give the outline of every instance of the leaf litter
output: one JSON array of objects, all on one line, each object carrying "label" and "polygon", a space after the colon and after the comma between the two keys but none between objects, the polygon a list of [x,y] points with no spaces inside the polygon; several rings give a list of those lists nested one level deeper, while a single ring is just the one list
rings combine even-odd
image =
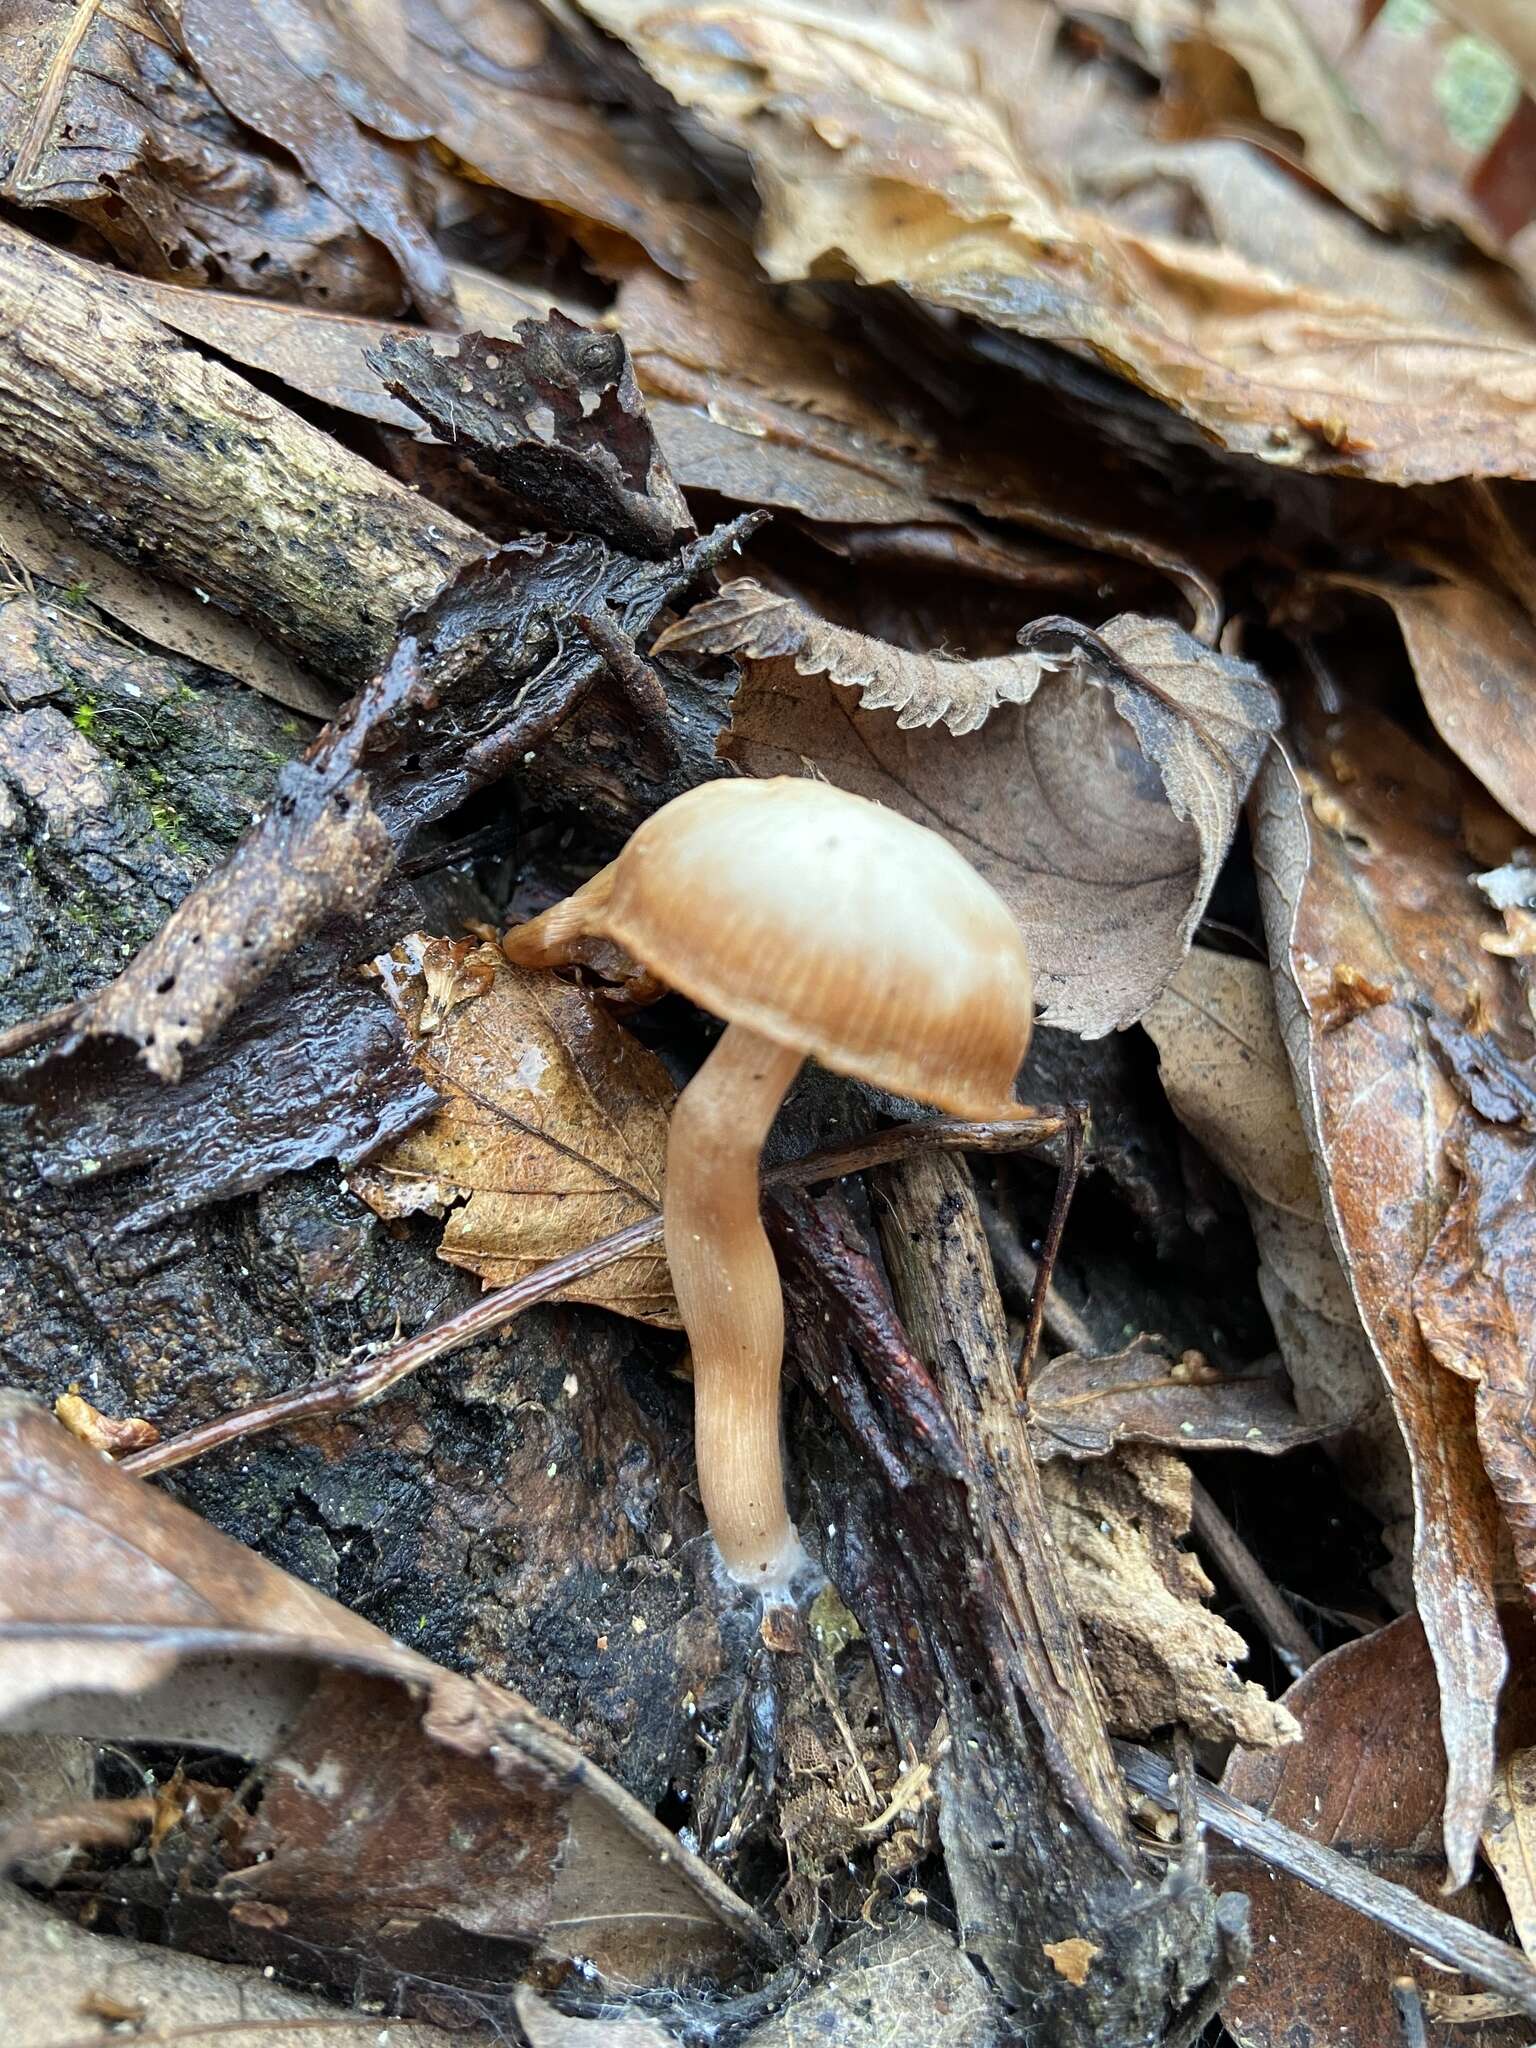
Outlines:
[{"label": "leaf litter", "polygon": [[[1518,1954],[1470,1930],[1531,1936],[1529,1626],[1508,1595],[1533,1590],[1531,1138],[1536,1122],[1532,683],[1530,44],[1510,8],[1135,5],[833,9],[188,2],[180,10],[24,7],[4,58],[0,446],[15,462],[0,583],[0,938],[8,1220],[0,1327],[9,1379],[60,1412],[6,1411],[7,1669],[73,1716],[68,1788],[28,1801],[8,1837],[32,1886],[119,1956],[95,2019],[168,2018],[143,1956],[217,1954],[432,2020],[518,2026],[531,2041],[658,2039],[725,2009],[750,2041],[891,2025],[928,2039],[1191,2040],[1219,2006],[1233,2040],[1378,2039],[1531,2009]],[[700,1018],[606,952],[558,979],[509,968],[494,934],[595,873],[635,823],[710,775],[838,781],[942,830],[993,880],[1026,934],[1042,999],[1037,1070],[1094,1101],[1097,1130],[1046,1104],[1037,1126],[1076,1196],[1059,1253],[1045,1162],[976,1134],[976,1177],[914,1152],[883,1099],[819,1076],[790,1098],[772,1184],[792,1323],[787,1438],[833,1634],[725,1598],[688,1492],[688,1403],[657,1219],[671,1104],[709,1042]],[[1179,1811],[1133,1833],[1110,1729],[1172,1747]],[[200,1419],[223,1445],[305,1375],[334,1391],[285,1437],[185,1465],[176,1436]],[[824,1194],[794,1192],[796,1161],[829,1142],[887,1163]],[[226,712],[242,682],[319,724],[262,724],[261,801],[250,801],[252,724]],[[230,1542],[110,1466],[182,1471]],[[401,1570],[394,1524],[433,1528],[432,1600]],[[448,1674],[360,1620],[372,1607],[472,1666]],[[1443,1854],[1457,1892],[1431,1926],[1372,1871],[1438,1898]],[[1206,1858],[1199,1815],[1273,1863]],[[6,1941],[30,1954],[36,1902],[5,1894]],[[183,1763],[152,1796],[120,1777],[170,1748]],[[611,1414],[574,1421],[594,1371],[612,1378]],[[1433,1979],[1402,1943],[1411,1926],[1460,1980]],[[785,1967],[775,1919],[827,1973]],[[1311,1865],[1273,1820],[1333,1843]],[[327,1604],[258,1553],[346,1594]]]}]

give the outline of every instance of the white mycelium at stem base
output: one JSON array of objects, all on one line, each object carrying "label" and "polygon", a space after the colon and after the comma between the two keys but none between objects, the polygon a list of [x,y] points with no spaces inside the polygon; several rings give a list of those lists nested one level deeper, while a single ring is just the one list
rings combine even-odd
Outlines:
[{"label": "white mycelium at stem base", "polygon": [[724,1564],[734,1578],[766,1586],[785,1584],[803,1556],[786,1508],[780,1442],[780,1381],[784,1340],[784,1313],[779,1275],[760,1215],[759,1164],[762,1146],[785,1093],[803,1062],[801,1053],[777,1046],[745,1025],[733,1024],[680,1097],[670,1126],[664,1203],[665,1247],[677,1300],[692,1352],[697,1467],[703,1503]]},{"label": "white mycelium at stem base", "polygon": [[758,1159],[773,1116],[804,1058],[971,1119],[1018,1115],[1011,1087],[1031,1036],[1031,977],[1022,938],[1003,901],[946,839],[885,808],[816,780],[778,779],[715,781],[675,799],[642,825],[615,861],[570,898],[505,938],[507,957],[526,967],[550,967],[588,956],[592,940],[618,945],[656,978],[727,1021],[729,1028],[674,1110],[664,1207],[667,1256],[695,1364],[699,1486],[724,1563],[736,1578],[769,1587],[785,1584],[801,1555],[784,1503],[778,1410],[784,1324],[780,1284],[759,1215]]}]

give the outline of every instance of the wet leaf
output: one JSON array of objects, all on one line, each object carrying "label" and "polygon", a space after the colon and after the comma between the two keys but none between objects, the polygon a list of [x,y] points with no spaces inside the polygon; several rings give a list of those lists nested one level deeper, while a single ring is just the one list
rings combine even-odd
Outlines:
[{"label": "wet leaf", "polygon": [[568,1959],[578,1952],[613,1989],[701,1971],[730,1973],[767,1936],[753,1915],[660,1825],[521,1698],[485,1680],[451,1675],[215,1531],[159,1492],[103,1464],[22,1398],[0,1395],[0,1715],[10,1727],[45,1728],[58,1718],[97,1736],[217,1747],[249,1760],[263,1790],[255,1818],[232,1840],[206,1839],[203,1941],[351,1989],[360,1950],[408,2010],[419,2006],[422,1964],[437,2012],[471,2016],[488,1983],[507,1984],[533,1958]]},{"label": "wet leaf", "polygon": [[[389,78],[378,65],[367,64],[370,89],[366,96],[351,88],[353,80],[321,59],[312,66],[296,62],[280,32],[285,20],[302,35],[312,25],[301,0],[288,0],[276,11],[250,0],[182,0],[179,29],[198,71],[226,108],[297,160],[310,180],[391,253],[419,311],[432,324],[451,324],[453,296],[446,264],[409,196],[402,164],[387,154],[382,138],[420,140],[431,126],[403,81]],[[358,68],[358,53],[347,51],[349,67]]]},{"label": "wet leaf", "polygon": [[1152,1337],[1141,1336],[1120,1353],[1094,1358],[1065,1353],[1040,1366],[1029,1381],[1029,1419],[1038,1458],[1103,1456],[1121,1443],[1146,1443],[1187,1450],[1238,1450],[1279,1453],[1316,1439],[1327,1425],[1303,1420],[1292,1400],[1287,1375],[1278,1357],[1225,1373],[1193,1351],[1171,1359]]},{"label": "wet leaf", "polygon": [[[662,1064],[578,986],[509,965],[496,947],[483,945],[468,953],[451,942],[417,933],[397,946],[386,964],[385,989],[410,1030],[420,1069],[443,1103],[431,1119],[351,1175],[352,1187],[382,1216],[424,1212],[447,1217],[438,1255],[497,1286],[659,1210],[669,1121],[676,1093]],[[586,1301],[671,1328],[679,1326],[665,1259],[659,1247],[607,1267],[558,1298]],[[453,952],[461,954],[446,1013],[432,1007],[432,990]],[[474,987],[465,971],[479,968],[485,977]]]},{"label": "wet leaf", "polygon": [[621,337],[582,326],[555,309],[544,319],[526,319],[507,337],[464,334],[453,354],[439,355],[423,342],[386,338],[370,359],[391,393],[411,405],[445,440],[466,445],[476,466],[556,525],[577,532],[594,532],[635,553],[660,556],[694,534],[693,521],[660,452]]},{"label": "wet leaf", "polygon": [[1350,1291],[1328,1236],[1315,1167],[1297,1108],[1294,1082],[1276,1017],[1271,975],[1261,964],[1196,947],[1142,1021],[1158,1049],[1163,1085],[1176,1114],[1234,1180],[1243,1194],[1260,1256],[1259,1285],[1296,1390],[1297,1405],[1309,1420],[1336,1430],[1363,1421],[1367,1410],[1377,1410],[1373,1439],[1386,1422],[1388,1462],[1397,1443],[1395,1427],[1383,1409],[1379,1376]]},{"label": "wet leaf", "polygon": [[[1070,655],[1025,704],[1004,704],[967,736],[903,729],[891,712],[854,707],[838,683],[798,674],[790,659],[749,664],[723,749],[754,774],[815,772],[948,834],[1008,901],[1030,946],[1046,1021],[1092,1038],[1137,1019],[1186,952],[1235,826],[1238,808],[1279,713],[1272,691],[1255,669],[1205,648],[1169,622],[1125,615],[1090,637],[1057,620],[1030,629],[1031,650]],[[816,625],[833,658],[844,661],[848,640]],[[896,675],[911,675],[920,658],[890,650]],[[853,673],[870,658],[856,641]]]},{"label": "wet leaf", "polygon": [[280,298],[315,292],[337,311],[397,312],[403,299],[399,272],[387,252],[288,158],[236,123],[189,63],[156,10],[135,0],[109,8],[76,6],[69,0],[29,0],[8,9],[0,69],[0,161],[11,165],[0,191],[18,206],[58,209],[87,223],[127,265],[149,277],[226,284],[241,292]]},{"label": "wet leaf", "polygon": [[1111,1727],[1121,1733],[1147,1732],[1178,1720],[1200,1735],[1267,1746],[1295,1740],[1295,1726],[1285,1709],[1270,1701],[1258,1685],[1240,1680],[1231,1667],[1248,1655],[1244,1640],[1204,1604],[1214,1591],[1196,1559],[1179,1545],[1190,1529],[1189,1469],[1176,1457],[1152,1448],[1125,1448],[1096,1463],[1055,1460],[1041,1471],[1052,1529],[1066,1563],[1069,1588],[1083,1627]]},{"label": "wet leaf", "polygon": [[1481,1457],[1513,1538],[1517,1565],[1527,1590],[1536,1598],[1536,1448],[1530,1425],[1536,1367],[1536,1147],[1527,1131],[1491,1126],[1471,1112],[1462,1114],[1446,1139],[1445,1154],[1460,1183],[1418,1271],[1412,1301],[1424,1338],[1440,1365],[1461,1375],[1475,1387],[1476,1427]]},{"label": "wet leaf", "polygon": [[820,619],[798,602],[743,576],[663,632],[654,645],[657,652],[736,653],[760,660],[789,657],[798,676],[821,675],[858,693],[858,702],[866,711],[894,711],[901,731],[943,724],[957,737],[977,730],[1000,704],[1028,705],[1044,674],[1065,665],[1065,659],[1031,652],[971,661],[914,653]]},{"label": "wet leaf", "polygon": [[1478,944],[1487,922],[1454,832],[1475,793],[1452,766],[1429,754],[1383,719],[1355,711],[1298,725],[1299,769],[1275,754],[1261,778],[1256,801],[1255,845],[1275,973],[1277,1008],[1336,1243],[1408,1447],[1415,1501],[1414,1580],[1419,1609],[1440,1680],[1448,1781],[1445,1805],[1446,1852],[1457,1883],[1467,1879],[1493,1767],[1493,1712],[1507,1663],[1492,1604],[1498,1513],[1478,1454],[1472,1386],[1434,1360],[1413,1311],[1414,1280],[1443,1223],[1455,1189],[1447,1148],[1459,1103],[1432,1041],[1426,1015],[1476,1019],[1483,1030],[1517,1048],[1524,1041],[1517,996],[1506,970]]},{"label": "wet leaf", "polygon": [[1536,629],[1527,613],[1509,597],[1481,582],[1448,580],[1407,585],[1350,581],[1351,587],[1368,590],[1390,605],[1399,623],[1425,705],[1441,737],[1505,809],[1530,832],[1536,833]]},{"label": "wet leaf", "polygon": [[[1303,1742],[1281,1752],[1235,1751],[1223,1780],[1224,1789],[1316,1842],[1363,1859],[1373,1871],[1476,1926],[1499,1931],[1503,1905],[1486,1876],[1446,1897],[1437,1853],[1446,1762],[1439,1734],[1436,1672],[1419,1621],[1408,1617],[1327,1655],[1290,1688],[1283,1702],[1301,1724]],[[1217,1879],[1249,1893],[1254,1951],[1242,1978],[1227,1987],[1222,2016],[1244,2048],[1400,2048],[1403,2039],[1390,1994],[1392,1979],[1405,1974],[1440,1988],[1472,1988],[1438,1971],[1426,1979],[1407,1944],[1344,1904],[1223,1848],[1213,1858]],[[1507,1707],[1511,1742],[1532,1726],[1533,1703],[1528,1680]],[[1500,2048],[1515,2048],[1529,2029],[1520,2025],[1492,2036]]]},{"label": "wet leaf", "polygon": [[1536,350],[1527,339],[1470,343],[1452,327],[1396,317],[1355,292],[1299,289],[1231,253],[1173,235],[1143,233],[1063,198],[1042,162],[1030,158],[1004,113],[976,90],[965,57],[937,23],[927,28],[775,8],[678,7],[658,13],[638,0],[585,0],[585,11],[626,41],[656,79],[718,135],[748,152],[763,201],[758,252],[772,278],[805,278],[840,260],[866,285],[893,285],[952,312],[1048,341],[1077,343],[1188,417],[1228,448],[1281,464],[1412,483],[1462,475],[1536,475]]}]

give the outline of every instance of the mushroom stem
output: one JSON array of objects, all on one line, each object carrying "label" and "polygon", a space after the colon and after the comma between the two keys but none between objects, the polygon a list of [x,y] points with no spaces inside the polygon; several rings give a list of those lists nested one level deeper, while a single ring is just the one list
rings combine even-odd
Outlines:
[{"label": "mushroom stem", "polygon": [[615,863],[609,863],[569,896],[531,920],[508,931],[502,942],[505,955],[515,965],[532,969],[566,966],[581,960],[587,942],[601,929],[601,920],[612,892]]},{"label": "mushroom stem", "polygon": [[763,1141],[804,1055],[780,1046],[741,1023],[733,1023],[677,1102],[670,1128],[664,1208],[665,1246],[679,1308],[693,1353],[697,1471],[704,1506],[724,1564],[737,1581],[782,1587],[803,1557],[785,1503],[780,1442],[780,1378],[785,1333],[780,1276],[760,1216],[759,1167]]}]

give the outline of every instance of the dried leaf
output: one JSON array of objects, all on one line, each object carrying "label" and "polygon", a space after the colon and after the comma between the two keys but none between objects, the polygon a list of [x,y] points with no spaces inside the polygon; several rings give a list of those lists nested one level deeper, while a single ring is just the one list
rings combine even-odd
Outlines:
[{"label": "dried leaf", "polygon": [[[497,1286],[659,1210],[674,1089],[661,1063],[582,989],[546,975],[510,966],[495,946],[482,946],[456,963],[447,1011],[429,1032],[433,981],[442,977],[451,943],[418,933],[400,943],[385,964],[385,988],[411,1033],[421,1071],[444,1102],[431,1119],[351,1175],[352,1188],[385,1217],[424,1211],[448,1217],[438,1255]],[[557,1298],[585,1301],[671,1328],[679,1326],[665,1259],[658,1248],[606,1267]],[[479,990],[462,993],[466,969],[485,971]]]},{"label": "dried leaf", "polygon": [[1513,1538],[1517,1565],[1527,1590],[1536,1598],[1536,1448],[1530,1422],[1536,1367],[1536,1148],[1527,1132],[1494,1127],[1465,1111],[1448,1135],[1444,1152],[1461,1182],[1413,1282],[1413,1305],[1422,1334],[1438,1362],[1476,1387],[1476,1427],[1482,1460]]},{"label": "dried leaf", "polygon": [[[1446,1897],[1434,1847],[1440,1828],[1446,1762],[1438,1734],[1436,1670],[1417,1619],[1410,1616],[1325,1656],[1289,1689],[1283,1703],[1302,1725],[1303,1741],[1281,1752],[1235,1751],[1223,1780],[1224,1789],[1316,1842],[1367,1860],[1370,1869],[1478,1927],[1498,1932],[1504,1915],[1495,1889],[1486,1876]],[[1254,1949],[1244,1973],[1226,1989],[1222,2014],[1236,2038],[1253,2048],[1296,2048],[1297,2043],[1351,2043],[1353,2048],[1401,2048],[1403,2038],[1389,1991],[1394,1977],[1417,1975],[1415,1951],[1351,1906],[1224,1848],[1212,1857],[1217,1880],[1248,1892]],[[1533,1702],[1528,1681],[1507,1707],[1512,1730],[1531,1729]],[[1530,2030],[1525,2025],[1493,2035],[1497,2048],[1517,2048]],[[1448,1979],[1437,1971],[1429,1981],[1444,1989]]]},{"label": "dried leaf", "polygon": [[506,1983],[526,1960],[583,1958],[611,1988],[677,1979],[678,1973],[726,1971],[769,1940],[760,1923],[640,1805],[611,1782],[525,1701],[485,1680],[451,1675],[218,1533],[163,1495],[100,1461],[19,1396],[0,1394],[0,1720],[29,1729],[60,1719],[96,1735],[218,1747],[250,1760],[264,1789],[254,1821],[232,1845],[210,1841],[203,1939],[351,1988],[361,1949],[410,2009],[429,1957],[428,1991],[443,2013],[473,2013],[487,1983]]},{"label": "dried leaf", "polygon": [[1536,1948],[1536,1748],[1526,1747],[1506,1756],[1495,1773],[1492,1798],[1482,1837],[1483,1852],[1498,1877],[1519,1941],[1529,1956]]},{"label": "dried leaf", "polygon": [[894,711],[901,731],[943,724],[957,737],[977,730],[1001,703],[1028,705],[1044,675],[1065,665],[1065,657],[1028,653],[971,661],[910,652],[817,618],[794,599],[771,591],[743,576],[664,631],[655,644],[655,652],[734,653],[762,660],[788,656],[799,676],[822,674],[857,693],[862,709]]},{"label": "dried leaf", "polygon": [[123,1418],[106,1415],[76,1392],[71,1391],[58,1397],[54,1404],[55,1413],[63,1426],[89,1448],[118,1457],[160,1441],[160,1431],[152,1422],[140,1417]]},{"label": "dried leaf", "polygon": [[1062,1353],[1037,1369],[1029,1383],[1029,1417],[1037,1457],[1043,1460],[1064,1455],[1075,1459],[1105,1456],[1120,1443],[1147,1443],[1187,1450],[1244,1450],[1276,1454],[1316,1439],[1328,1425],[1304,1420],[1291,1398],[1288,1378],[1278,1356],[1233,1373],[1220,1372],[1195,1351],[1171,1360],[1154,1339],[1143,1335],[1118,1354],[1090,1357]]},{"label": "dried leaf", "polygon": [[[636,173],[609,121],[590,100],[588,83],[553,36],[544,11],[525,0],[478,0],[470,8],[451,0],[398,0],[399,51],[390,53],[390,69],[428,110],[433,134],[473,178],[619,232],[645,247],[663,268],[678,269],[685,260],[671,211]],[[342,0],[341,12],[352,19],[351,52],[367,46],[371,31],[366,0]]]},{"label": "dried leaf", "polygon": [[[1426,1015],[1479,1016],[1494,1035],[1521,1042],[1518,998],[1505,970],[1478,945],[1486,920],[1452,831],[1471,794],[1455,769],[1424,752],[1384,719],[1355,712],[1297,726],[1294,740],[1305,749],[1300,771],[1273,754],[1256,797],[1255,843],[1281,1023],[1337,1246],[1408,1448],[1415,1500],[1414,1579],[1419,1608],[1441,1683],[1442,1723],[1449,1775],[1445,1805],[1446,1848],[1455,1882],[1468,1877],[1492,1771],[1494,1710],[1507,1662],[1493,1607],[1498,1513],[1478,1456],[1472,1387],[1435,1363],[1413,1314],[1413,1281],[1443,1222],[1454,1188],[1446,1147],[1459,1102],[1431,1043]],[[1338,1005],[1345,971],[1387,996]]]},{"label": "dried leaf", "polygon": [[[305,2041],[306,2032],[329,2048],[377,2048],[381,2026],[378,2014],[345,2015],[330,1997],[280,1984],[257,1967],[239,1969],[158,1944],[90,1931],[18,1889],[0,1883],[0,1949],[7,1963],[0,1985],[0,2026],[9,2048],[59,2048],[60,2040],[176,2042],[226,2034]],[[490,2026],[463,2031],[395,2018],[388,2022],[389,2048],[502,2048],[505,2032]],[[60,2015],[87,2012],[86,2001],[97,1995],[142,2014],[145,2031],[101,2031],[82,2018],[71,2027]],[[106,2011],[97,2006],[91,2017],[104,2020]]]},{"label": "dried leaf", "polygon": [[[268,9],[253,0],[181,0],[180,30],[190,56],[221,103],[248,125],[294,156],[309,179],[392,254],[419,310],[430,323],[450,322],[453,309],[452,285],[445,262],[406,193],[401,172],[379,138],[421,139],[431,126],[406,86],[369,63],[371,90],[365,99],[350,87],[349,76],[320,57],[311,71],[293,57]],[[288,0],[285,9],[300,32],[312,26],[301,0]]]},{"label": "dried leaf", "polygon": [[1116,472],[1113,492],[1082,455],[1084,437],[1105,430],[1096,419],[1054,420],[1026,399],[1014,432],[995,418],[995,392],[978,393],[967,429],[901,377],[889,356],[878,358],[844,331],[819,325],[817,304],[773,290],[729,219],[695,209],[687,210],[687,282],[597,248],[593,260],[621,284],[611,319],[626,338],[670,462],[683,484],[761,503],[782,504],[820,521],[952,520],[948,500],[981,511],[992,520],[1018,521],[1063,542],[1155,568],[1183,589],[1203,632],[1220,620],[1216,592],[1175,536],[1166,490],[1149,493],[1106,432],[1104,458]]},{"label": "dried leaf", "polygon": [[0,191],[17,205],[61,210],[89,224],[128,266],[150,277],[220,283],[242,292],[282,298],[313,290],[337,311],[394,312],[401,308],[400,275],[389,255],[280,150],[263,150],[257,137],[234,121],[189,64],[153,7],[130,0],[109,8],[32,0],[6,10],[6,35],[0,48],[0,161],[11,165]]},{"label": "dried leaf", "polygon": [[1133,1447],[1086,1465],[1057,1459],[1041,1471],[1051,1525],[1066,1562],[1068,1582],[1113,1729],[1124,1734],[1145,1733],[1180,1720],[1198,1735],[1265,1746],[1295,1740],[1295,1723],[1257,1684],[1240,1680],[1231,1667],[1249,1654],[1242,1638],[1203,1604],[1215,1591],[1194,1556],[1180,1547],[1191,1520],[1189,1470],[1178,1458],[1158,1449]]},{"label": "dried leaf", "polygon": [[1371,1439],[1383,1442],[1381,1463],[1401,1460],[1400,1441],[1385,1407],[1379,1376],[1347,1282],[1329,1240],[1317,1176],[1297,1107],[1291,1070],[1276,1016],[1271,975],[1264,965],[1196,947],[1142,1021],[1158,1049],[1163,1084],[1174,1111],[1233,1179],[1243,1194],[1259,1252],[1259,1285],[1296,1390],[1297,1406],[1309,1421],[1335,1431],[1363,1421],[1374,1410]]},{"label": "dried leaf", "polygon": [[987,1980],[966,1952],[929,1916],[909,1911],[886,1925],[861,1927],[831,1950],[819,1975],[798,1985],[781,2011],[750,2030],[741,2048],[805,2048],[810,2041],[822,2048],[888,2048],[898,2038],[921,2042],[924,2048],[1000,2048],[1001,2034]]},{"label": "dried leaf", "polygon": [[627,42],[651,74],[716,134],[748,152],[763,201],[758,250],[770,277],[788,281],[841,262],[865,285],[893,284],[947,310],[1048,341],[1077,343],[1188,417],[1227,447],[1278,464],[1414,483],[1466,475],[1536,475],[1536,350],[1528,340],[1470,342],[1452,327],[1398,318],[1356,293],[1297,289],[1229,252],[1169,235],[1145,234],[1066,200],[975,81],[942,25],[908,26],[783,4],[753,8],[681,6],[657,12],[643,0],[584,0],[584,11]]},{"label": "dried leaf", "polygon": [[653,2021],[640,2018],[608,2017],[587,2020],[560,2013],[527,1985],[519,1986],[514,1999],[517,2020],[530,2048],[671,2048],[674,2037]]},{"label": "dried leaf", "polygon": [[1307,169],[1339,199],[1377,227],[1385,227],[1403,212],[1401,173],[1391,150],[1365,115],[1289,0],[1215,0],[1196,9],[1185,0],[1153,0],[1151,7],[1138,3],[1132,17],[1145,44],[1149,42],[1162,64],[1186,40],[1207,41],[1233,57],[1247,75],[1264,116],[1277,127],[1301,136]]},{"label": "dried leaf", "polygon": [[1350,578],[1347,586],[1368,591],[1390,605],[1397,619],[1428,711],[1441,737],[1505,809],[1530,832],[1536,833],[1536,629],[1525,610],[1486,583],[1460,580],[1409,584],[1368,582]]},{"label": "dried leaf", "polygon": [[[788,660],[750,665],[723,749],[754,774],[816,772],[947,833],[1009,902],[1030,946],[1046,1021],[1091,1038],[1136,1020],[1184,956],[1231,838],[1239,805],[1279,714],[1272,691],[1255,669],[1208,650],[1170,623],[1125,615],[1090,637],[1058,620],[1030,629],[1044,649],[1074,655],[1025,703],[1004,705],[966,737],[903,729],[889,712],[852,707],[837,684],[799,675]],[[818,664],[848,659],[851,674],[868,668],[867,644],[798,613],[789,614]],[[925,660],[892,648],[887,673],[930,688]],[[712,645],[734,638],[734,626],[716,635],[705,626]],[[689,645],[691,618],[674,631]],[[953,702],[958,689],[940,677]]]},{"label": "dried leaf", "polygon": [[424,342],[386,338],[368,358],[391,392],[412,406],[447,441],[466,444],[477,467],[570,532],[595,532],[636,554],[660,556],[694,534],[693,521],[660,453],[621,337],[581,326],[556,309],[545,320],[526,319],[505,339],[466,333],[454,354],[439,356]]}]

